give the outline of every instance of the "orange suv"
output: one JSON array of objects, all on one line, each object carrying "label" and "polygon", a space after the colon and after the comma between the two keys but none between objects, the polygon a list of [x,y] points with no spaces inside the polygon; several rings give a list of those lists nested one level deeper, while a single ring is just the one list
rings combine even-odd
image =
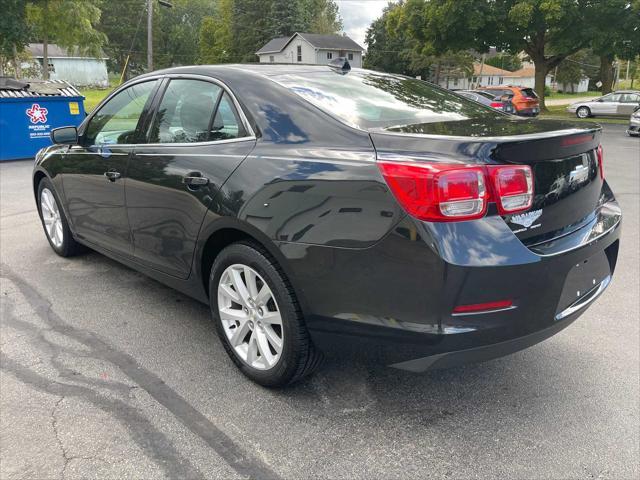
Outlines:
[{"label": "orange suv", "polygon": [[523,116],[537,116],[540,111],[539,100],[537,95],[532,88],[515,86],[494,86],[490,87],[481,87],[476,90],[486,91],[496,96],[507,97],[511,101],[515,108],[515,114]]}]

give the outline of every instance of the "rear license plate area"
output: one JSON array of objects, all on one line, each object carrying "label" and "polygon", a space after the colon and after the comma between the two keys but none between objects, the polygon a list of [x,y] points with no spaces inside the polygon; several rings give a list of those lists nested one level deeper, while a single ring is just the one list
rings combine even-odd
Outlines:
[{"label": "rear license plate area", "polygon": [[588,294],[602,282],[607,277],[611,274],[610,264],[604,249],[593,256],[574,265],[567,276],[558,307],[558,311],[561,311],[580,300],[583,297]]}]

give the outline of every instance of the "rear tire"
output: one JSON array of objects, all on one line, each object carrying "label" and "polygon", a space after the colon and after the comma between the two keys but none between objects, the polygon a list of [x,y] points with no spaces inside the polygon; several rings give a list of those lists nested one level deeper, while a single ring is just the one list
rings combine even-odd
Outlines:
[{"label": "rear tire", "polygon": [[322,355],[311,342],[300,307],[292,287],[281,268],[269,253],[257,244],[243,241],[229,245],[217,256],[211,270],[209,281],[209,295],[212,314],[221,341],[228,354],[242,373],[255,382],[266,387],[280,387],[292,384],[315,371],[321,363]]},{"label": "rear tire", "polygon": [[39,183],[37,193],[37,201],[38,211],[46,237],[50,245],[54,252],[63,257],[70,257],[86,251],[86,248],[74,239],[59,199],[56,193],[52,183],[48,178],[44,177]]},{"label": "rear tire", "polygon": [[591,112],[589,108],[585,106],[581,106],[583,107],[579,107],[576,111],[576,116],[579,118],[588,118],[591,116]]}]

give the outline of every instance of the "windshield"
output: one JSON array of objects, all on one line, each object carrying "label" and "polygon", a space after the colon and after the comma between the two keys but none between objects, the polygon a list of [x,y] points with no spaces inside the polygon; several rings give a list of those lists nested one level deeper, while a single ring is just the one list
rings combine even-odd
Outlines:
[{"label": "windshield", "polygon": [[367,129],[425,123],[502,118],[501,114],[490,108],[423,81],[401,76],[363,71],[352,72],[342,75],[328,71],[309,74],[287,74],[274,76],[272,79],[293,91],[318,107],[356,128]]}]

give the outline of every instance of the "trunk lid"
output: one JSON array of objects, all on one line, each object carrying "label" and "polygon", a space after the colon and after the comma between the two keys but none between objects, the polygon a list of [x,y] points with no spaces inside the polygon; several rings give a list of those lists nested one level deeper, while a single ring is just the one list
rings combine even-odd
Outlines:
[{"label": "trunk lid", "polygon": [[[387,159],[474,164],[526,164],[532,167],[535,188],[533,206],[524,213],[502,216],[506,223],[521,241],[530,246],[570,233],[584,225],[594,217],[600,199],[603,182],[599,172],[597,148],[600,143],[600,127],[595,124],[581,124],[544,120],[522,120],[505,116],[504,120],[482,123],[469,120],[411,125],[387,128],[383,131],[371,131],[371,136],[380,160]],[[489,214],[496,212],[490,207]]]}]

